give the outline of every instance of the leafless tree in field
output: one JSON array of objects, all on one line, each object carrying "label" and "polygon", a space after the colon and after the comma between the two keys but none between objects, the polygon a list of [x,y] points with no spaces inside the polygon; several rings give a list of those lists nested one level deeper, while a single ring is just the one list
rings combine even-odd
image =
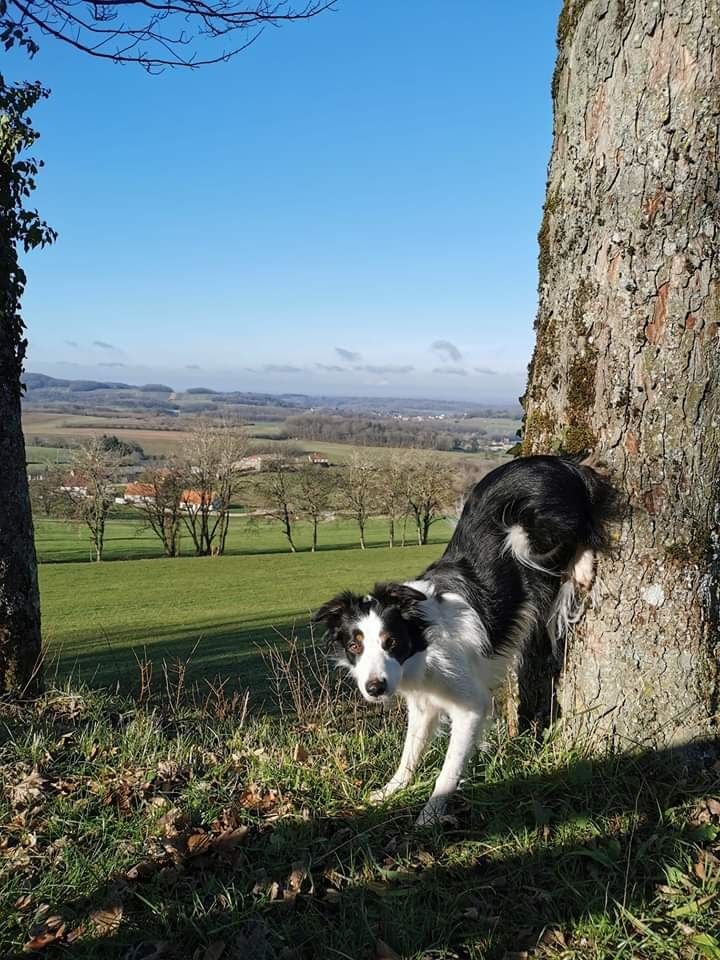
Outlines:
[{"label": "leafless tree in field", "polygon": [[416,452],[412,456],[406,474],[406,494],[411,513],[415,521],[418,543],[422,545],[427,544],[430,530],[433,523],[437,522],[452,505],[457,496],[458,478],[457,471],[445,460],[435,455]]},{"label": "leafless tree in field", "polygon": [[146,524],[160,540],[166,557],[177,557],[179,552],[183,507],[183,493],[188,486],[187,468],[175,459],[168,461],[165,465],[146,472],[142,477],[139,486],[146,489],[132,505],[141,514]]},{"label": "leafless tree in field", "polygon": [[53,463],[44,467],[42,476],[31,479],[29,485],[31,501],[34,515],[49,518],[66,518],[72,515],[72,511],[61,488],[70,467],[66,464],[62,465]]},{"label": "leafless tree in field", "polygon": [[360,451],[354,451],[341,474],[339,486],[341,501],[344,507],[351,515],[359,527],[360,546],[364,550],[366,546],[365,532],[368,519],[378,504],[377,481],[379,461]]},{"label": "leafless tree in field", "polygon": [[201,424],[193,432],[184,453],[184,473],[188,484],[181,493],[180,500],[181,519],[193,542],[197,555],[222,555],[225,550],[230,518],[231,503],[243,483],[244,473],[242,462],[248,447],[247,434],[242,428],[226,425]]},{"label": "leafless tree in field", "polygon": [[316,552],[318,539],[318,526],[321,519],[331,507],[337,480],[336,474],[328,468],[307,463],[300,468],[297,474],[297,503],[302,515],[312,523],[312,552]]},{"label": "leafless tree in field", "polygon": [[407,493],[410,458],[407,454],[392,454],[381,459],[378,466],[377,501],[380,512],[388,519],[388,546],[394,547],[396,539],[396,527],[398,522],[407,512],[409,508]]},{"label": "leafless tree in field", "polygon": [[104,444],[102,438],[93,438],[74,450],[60,490],[65,498],[69,514],[81,519],[89,528],[96,561],[100,563],[103,555],[106,523],[109,512],[114,502],[118,471],[122,458]]},{"label": "leafless tree in field", "polygon": [[265,474],[259,488],[266,515],[280,523],[291,552],[297,552],[293,536],[293,528],[298,506],[298,491],[297,474],[294,466],[289,458],[279,455],[267,461]]}]

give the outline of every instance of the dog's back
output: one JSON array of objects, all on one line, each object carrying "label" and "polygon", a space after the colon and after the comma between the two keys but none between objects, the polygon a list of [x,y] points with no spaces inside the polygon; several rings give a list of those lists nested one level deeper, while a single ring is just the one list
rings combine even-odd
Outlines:
[{"label": "dog's back", "polygon": [[595,470],[567,457],[537,456],[517,459],[490,472],[471,491],[453,535],[442,558],[427,569],[419,579],[432,581],[438,593],[451,591],[459,594],[474,608],[487,627],[494,649],[499,652],[518,641],[517,620],[546,621],[557,638],[575,615],[578,602],[577,589],[588,591],[593,583],[596,554],[611,550],[610,526],[618,514],[618,498],[612,485]]},{"label": "dog's back", "polygon": [[[446,553],[475,557],[478,544],[490,538],[502,549],[513,526],[521,527],[526,537],[529,557],[546,557],[546,568],[559,572],[565,569],[580,546],[600,553],[610,549],[610,524],[616,513],[616,496],[612,485],[592,469],[567,458],[548,456],[534,456],[514,460],[490,472],[471,491]],[[520,554],[519,534],[510,540],[510,549]]]}]

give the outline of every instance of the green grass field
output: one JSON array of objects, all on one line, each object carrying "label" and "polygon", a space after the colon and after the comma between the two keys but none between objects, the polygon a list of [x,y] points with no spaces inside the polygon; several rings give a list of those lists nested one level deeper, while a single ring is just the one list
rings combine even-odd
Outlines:
[{"label": "green grass field", "polygon": [[29,468],[36,468],[42,465],[60,463],[69,463],[72,451],[66,447],[62,447],[28,444],[26,446],[26,460]]},{"label": "green grass field", "polygon": [[310,611],[339,589],[365,590],[377,580],[413,577],[442,551],[440,544],[423,547],[330,550],[313,554],[266,553],[262,555],[127,561],[123,563],[80,563],[40,564],[43,626],[51,673],[64,678],[71,674],[94,684],[131,688],[138,679],[137,659],[146,656],[155,663],[155,678],[160,678],[162,662],[191,658],[187,677],[195,683],[219,676],[227,677],[235,687],[264,689],[264,667],[256,644],[279,643],[297,628],[306,637]]},{"label": "green grass field", "polygon": [[[90,561],[93,557],[88,528],[82,522],[50,520],[40,518],[35,520],[37,554],[40,563],[57,563]],[[227,546],[227,555],[253,555],[289,552],[289,546],[279,524],[262,519],[247,518],[239,514],[232,517]],[[160,540],[138,520],[109,520],[106,529],[104,561],[147,559],[163,557]],[[319,551],[354,549],[359,545],[357,526],[349,520],[324,521],[319,528]],[[374,518],[369,522],[366,532],[367,545],[372,548],[387,545],[387,522]],[[295,525],[296,546],[299,551],[309,550],[311,545],[311,526],[304,521]],[[450,535],[450,526],[442,519],[432,526],[430,539],[431,543],[445,543]],[[193,545],[186,531],[181,538],[181,556],[193,556]],[[405,541],[410,544],[414,542],[414,527],[408,522]]]}]

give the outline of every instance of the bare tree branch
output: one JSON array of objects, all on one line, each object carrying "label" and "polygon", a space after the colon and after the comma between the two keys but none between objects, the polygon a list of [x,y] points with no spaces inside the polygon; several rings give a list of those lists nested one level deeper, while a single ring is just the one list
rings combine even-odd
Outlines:
[{"label": "bare tree branch", "polygon": [[[80,0],[0,0],[0,40],[7,50],[17,45],[26,47],[31,54],[37,52],[39,35],[47,35],[91,56],[120,63],[137,63],[150,71],[177,66],[193,68],[229,60],[252,45],[266,27],[307,20],[334,8],[335,0],[310,0],[301,6],[295,7],[287,0],[273,2],[258,0],[255,6],[246,7],[231,0],[218,0],[214,4],[201,0],[117,0],[111,3],[95,4]],[[217,42],[236,33],[241,42],[217,50]],[[211,55],[199,55],[198,46],[215,48]]]}]

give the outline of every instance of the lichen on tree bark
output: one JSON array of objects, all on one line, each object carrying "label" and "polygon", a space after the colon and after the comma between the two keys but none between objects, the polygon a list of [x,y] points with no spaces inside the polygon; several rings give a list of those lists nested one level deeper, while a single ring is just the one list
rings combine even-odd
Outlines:
[{"label": "lichen on tree bark", "polygon": [[554,136],[540,240],[537,339],[525,399],[524,453],[598,450],[631,506],[620,531],[617,556],[600,564],[603,599],[570,643],[560,697],[565,717],[580,717],[597,732],[635,741],[681,742],[706,733],[718,708],[718,579],[720,571],[720,393],[718,389],[720,302],[719,230],[720,6],[718,0],[668,0],[655,4],[621,0],[566,0],[558,34],[559,51],[554,81]]}]

